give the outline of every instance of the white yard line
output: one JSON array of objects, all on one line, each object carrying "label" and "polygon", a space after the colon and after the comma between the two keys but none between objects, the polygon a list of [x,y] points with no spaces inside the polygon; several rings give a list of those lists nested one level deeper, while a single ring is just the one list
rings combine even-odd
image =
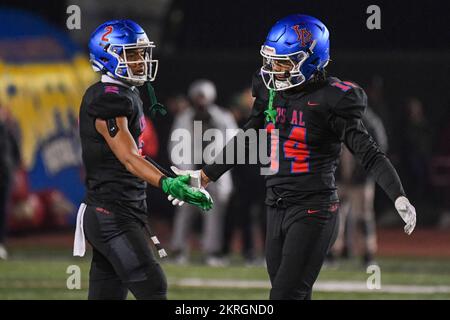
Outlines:
[{"label": "white yard line", "polygon": [[[381,285],[381,289],[368,289],[365,282],[349,281],[320,281],[315,284],[314,289],[316,291],[329,292],[360,292],[375,293],[379,292],[386,293],[424,294],[445,293],[450,293],[450,286],[432,286],[410,285]],[[188,278],[184,278],[170,282],[174,286],[195,287],[224,288],[238,288],[261,289],[270,289],[270,283],[266,281],[254,280],[213,279]]]}]

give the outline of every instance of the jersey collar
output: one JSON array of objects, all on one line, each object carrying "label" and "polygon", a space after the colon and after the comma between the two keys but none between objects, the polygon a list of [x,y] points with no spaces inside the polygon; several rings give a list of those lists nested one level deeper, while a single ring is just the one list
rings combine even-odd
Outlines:
[{"label": "jersey collar", "polygon": [[104,83],[111,83],[120,85],[130,89],[133,90],[135,89],[135,86],[128,85],[128,84],[113,78],[106,74],[103,74],[101,77],[101,82]]}]

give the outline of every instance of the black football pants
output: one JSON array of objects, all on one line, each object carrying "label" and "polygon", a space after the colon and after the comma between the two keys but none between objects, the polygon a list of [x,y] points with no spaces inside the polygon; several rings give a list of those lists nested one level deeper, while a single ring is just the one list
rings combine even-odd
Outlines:
[{"label": "black football pants", "polygon": [[267,207],[266,261],[272,288],[270,292],[270,299],[281,300],[296,300],[311,299],[312,287],[317,278],[327,253],[337,236],[338,224],[338,204],[305,207],[297,205],[283,205],[282,201],[276,205]]},{"label": "black football pants", "polygon": [[154,257],[150,245],[150,236],[145,227],[144,223],[136,219],[116,214],[103,208],[92,206],[87,206],[84,216],[83,226],[86,238],[93,247],[93,253],[89,278],[89,299],[98,300],[98,299],[107,300],[126,299],[129,289],[136,299],[166,299],[167,285],[166,279],[161,267]]}]

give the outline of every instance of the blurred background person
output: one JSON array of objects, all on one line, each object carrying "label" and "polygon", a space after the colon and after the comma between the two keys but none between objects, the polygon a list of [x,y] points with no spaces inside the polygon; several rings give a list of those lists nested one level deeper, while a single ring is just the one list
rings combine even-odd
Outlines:
[{"label": "blurred background person", "polygon": [[393,131],[392,129],[395,124],[393,120],[393,112],[390,105],[386,99],[384,84],[384,80],[382,76],[378,75],[373,75],[371,78],[366,91],[368,100],[368,104],[373,112],[379,117],[382,122],[387,135],[392,137]]},{"label": "blurred background person", "polygon": [[[186,97],[182,94],[173,94],[166,99],[164,104],[168,112],[164,117],[160,114],[152,116],[148,107],[144,110],[147,124],[144,134],[144,144],[143,153],[152,159],[166,169],[170,168],[171,163],[167,147],[170,139],[171,129],[176,115],[190,106]],[[151,212],[155,229],[159,229],[162,234],[161,241],[167,240],[173,222],[174,212],[174,207],[167,199],[165,195],[159,192],[154,192],[156,188],[148,184],[147,187],[147,207],[151,208]],[[141,97],[146,105],[151,105],[151,100],[147,90],[141,90]]]},{"label": "blurred background person", "polygon": [[438,139],[436,156],[433,157],[430,170],[431,172],[431,180],[437,192],[437,200],[442,203],[439,209],[440,213],[438,223],[439,228],[443,230],[450,230],[450,142],[450,103],[447,103],[446,121],[439,132]]},{"label": "blurred background person", "polygon": [[[338,190],[341,201],[341,207],[338,236],[331,253],[330,258],[332,260],[336,257],[350,258],[353,254],[353,246],[356,231],[361,230],[363,241],[363,264],[367,266],[375,263],[375,256],[377,249],[377,243],[375,213],[374,208],[375,189],[376,185],[375,182],[366,172],[353,156],[348,149],[344,147],[341,153]],[[388,141],[385,129],[382,120],[369,106],[362,118],[364,124],[367,130],[376,141],[382,151],[386,154],[388,147]]]},{"label": "blurred background person", "polygon": [[432,152],[432,133],[430,124],[424,113],[424,108],[421,100],[416,97],[412,97],[407,100],[405,108],[406,116],[403,126],[403,130],[401,148],[402,161],[405,166],[405,177],[408,190],[412,197],[418,200],[416,204],[424,206],[423,196],[429,188],[430,167],[430,163]]},{"label": "blurred background person", "polygon": [[[202,234],[201,245],[206,264],[212,266],[223,265],[224,261],[221,257],[223,238],[223,220],[225,212],[232,189],[232,182],[231,175],[227,174],[217,185],[211,186],[208,190],[214,200],[214,207],[206,214],[191,205],[185,205],[176,209],[172,234],[172,249],[175,255],[175,263],[186,263],[189,258],[189,239],[190,233],[199,214],[202,218]],[[208,80],[196,80],[189,86],[188,96],[192,106],[179,112],[175,117],[172,129],[186,129],[192,139],[202,139],[202,143],[189,143],[189,147],[193,148],[191,154],[202,154],[207,143],[203,142],[203,133],[209,129],[219,129],[227,141],[232,137],[227,135],[226,129],[237,129],[236,123],[232,115],[214,103],[217,97],[215,84]],[[196,164],[192,161],[188,164],[182,165],[175,163],[180,169],[189,170],[195,170],[201,168],[206,159],[202,159],[202,163]],[[194,121],[200,121],[202,126],[202,137],[194,136]],[[217,143],[217,150],[221,150],[226,141],[215,141],[211,143]],[[175,141],[169,141],[169,154],[175,145]],[[197,146],[198,150],[194,150]]]},{"label": "blurred background person", "polygon": [[[97,80],[88,61],[86,42],[95,26],[111,18],[130,17],[149,29],[156,43],[160,43],[155,53],[160,60],[159,81],[155,86],[158,97],[168,109],[168,116],[152,119],[159,147],[155,160],[167,170],[171,166],[167,146],[175,115],[189,106],[186,89],[197,77],[207,77],[217,86],[219,94],[216,104],[227,107],[231,96],[249,84],[250,77],[260,65],[260,60],[255,53],[273,19],[299,10],[298,1],[267,0],[258,2],[242,2],[238,10],[227,2],[200,0],[149,0],[143,11],[143,0],[111,1],[72,0],[48,1],[10,0],[1,0],[0,16],[0,103],[9,109],[20,126],[22,166],[15,175],[7,226],[9,261],[3,263],[1,299],[31,298],[62,299],[85,298],[86,290],[62,290],[56,285],[49,288],[36,287],[36,283],[45,284],[62,270],[54,260],[70,265],[74,262],[66,257],[72,242],[72,229],[77,211],[64,209],[79,202],[84,194],[81,157],[77,157],[77,119],[79,102],[85,89]],[[417,200],[421,215],[413,239],[396,233],[390,228],[399,224],[401,220],[391,214],[389,200],[380,189],[376,188],[375,203],[378,241],[377,260],[383,271],[383,287],[389,283],[384,263],[389,263],[389,268],[403,278],[407,275],[411,285],[450,285],[444,281],[449,269],[447,261],[450,256],[450,187],[450,93],[448,89],[449,41],[442,41],[442,33],[429,30],[448,30],[447,19],[439,1],[417,2],[411,7],[392,1],[382,1],[382,29],[376,31],[360,27],[364,11],[359,0],[351,0],[344,3],[321,1],[303,1],[301,11],[320,14],[333,24],[335,60],[329,66],[331,72],[364,84],[370,106],[382,119],[389,138],[389,156],[403,178],[407,178],[408,150],[402,146],[406,126],[405,97],[415,96],[423,102],[423,112],[432,132],[430,161],[434,164],[429,184]],[[148,195],[154,228],[163,246],[168,248],[171,237],[175,208],[162,193],[150,191]],[[213,290],[198,289],[198,298],[266,298],[265,290],[234,289],[212,296]],[[64,217],[65,228],[49,222],[49,198],[55,199],[50,207],[62,207],[68,214]],[[172,266],[173,276],[191,277],[200,274],[197,267]],[[81,29],[70,29],[67,24],[74,16],[66,11],[71,5],[79,5]],[[246,247],[236,224],[232,225],[233,250]],[[28,270],[35,264],[34,251],[45,259],[45,265],[31,275]],[[333,271],[322,280],[351,280],[348,272],[339,273]],[[192,288],[183,288],[171,298],[192,298]],[[323,293],[322,297],[351,298],[358,293]],[[256,278],[258,271],[231,268],[241,279],[246,271]],[[431,294],[417,295],[418,298],[449,298],[438,291]],[[221,268],[213,271],[205,267],[207,277],[223,277]],[[365,269],[352,271],[352,280],[364,279]],[[60,192],[67,200],[44,196],[50,190]],[[418,183],[411,178],[403,183],[407,193]],[[362,293],[361,298],[380,298],[379,293]],[[339,267],[353,266],[353,261],[344,261]],[[194,225],[198,227],[203,216],[197,215]],[[336,8],[345,8],[340,14],[336,15]],[[249,16],[261,18],[257,24]],[[417,39],[427,39],[418,46]],[[422,27],[417,29],[417,21],[421,21]],[[386,294],[388,299],[394,298],[393,294]]]},{"label": "blurred background person", "polygon": [[16,171],[20,165],[21,161],[20,148],[20,142],[19,131],[16,123],[8,109],[0,105],[0,187],[0,260],[6,260],[8,257],[8,253],[6,247],[7,226],[8,212],[11,207],[11,192],[13,188]]},{"label": "blurred background person", "polygon": [[[240,243],[242,257],[247,265],[252,265],[258,262],[256,248],[258,238],[265,239],[265,212],[264,208],[265,186],[264,176],[260,175],[259,166],[256,164],[249,164],[248,158],[245,165],[236,166],[231,172],[234,187],[225,216],[224,235],[223,249],[222,252],[225,257],[230,255],[234,237],[237,231],[241,232]],[[251,88],[245,88],[234,96],[231,102],[230,110],[240,129],[246,122],[252,110],[254,99]],[[249,185],[255,186],[249,189]]]}]

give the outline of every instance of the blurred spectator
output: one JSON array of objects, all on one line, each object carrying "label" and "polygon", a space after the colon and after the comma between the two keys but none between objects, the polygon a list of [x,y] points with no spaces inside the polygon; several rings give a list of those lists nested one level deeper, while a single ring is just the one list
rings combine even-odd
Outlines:
[{"label": "blurred spectator", "polygon": [[[363,167],[359,164],[346,147],[343,147],[340,162],[340,169],[339,186],[338,190],[341,201],[340,218],[340,225],[337,239],[333,247],[331,258],[339,256],[350,257],[353,253],[354,230],[361,230],[363,237],[363,261],[364,265],[369,265],[374,263],[375,256],[377,249],[376,227],[375,220],[374,204],[375,190],[375,182],[366,172]],[[372,109],[367,108],[363,118],[363,122],[367,130],[375,140],[383,152],[386,152],[388,147],[387,136],[382,122]]]},{"label": "blurred spectator", "polygon": [[183,95],[179,94],[170,97],[167,99],[166,106],[168,110],[171,115],[175,116],[180,113],[181,113],[190,107],[189,102],[189,100]]},{"label": "blurred spectator", "polygon": [[371,108],[380,118],[383,123],[385,129],[388,136],[391,136],[393,132],[393,125],[394,127],[393,119],[394,119],[392,110],[391,109],[385,98],[384,85],[384,79],[379,75],[374,75],[371,79],[366,91],[368,98],[368,104]]},{"label": "blurred spectator", "polygon": [[[182,95],[178,94],[169,97],[164,104],[168,111],[166,116],[157,115],[153,119],[148,108],[144,108],[147,125],[143,135],[144,144],[143,153],[151,158],[164,168],[168,169],[171,164],[167,150],[167,146],[169,142],[170,134],[175,115],[189,106],[189,101]],[[169,229],[172,223],[174,212],[174,208],[167,198],[165,194],[157,191],[157,188],[147,183],[147,206],[150,214],[155,223],[162,222],[165,229]],[[147,90],[141,90],[141,97],[145,105],[150,105],[151,101]],[[154,228],[157,228],[156,223]]]},{"label": "blurred spectator", "polygon": [[4,107],[0,105],[0,182],[0,259],[7,259],[8,255],[5,245],[7,230],[7,214],[10,208],[11,192],[16,170],[21,163],[21,159],[19,143],[19,132],[17,124],[9,111]]},{"label": "blurred spectator", "polygon": [[406,106],[406,122],[403,129],[402,153],[401,151],[402,161],[406,170],[404,177],[405,181],[405,191],[409,194],[410,198],[415,199],[419,204],[427,190],[431,155],[432,153],[432,145],[431,128],[424,114],[423,105],[421,101],[417,98],[413,97],[408,100]]},{"label": "blurred spectator", "polygon": [[[226,173],[218,182],[208,187],[208,190],[214,200],[214,206],[212,210],[206,214],[195,207],[187,204],[176,209],[172,241],[172,248],[177,256],[175,260],[179,263],[184,263],[188,261],[189,247],[189,233],[198,215],[201,214],[203,219],[202,244],[203,253],[206,255],[206,264],[213,266],[220,265],[224,263],[220,257],[220,253],[222,248],[223,222],[223,218],[232,188],[232,182],[230,173]],[[173,125],[173,129],[186,129],[193,139],[199,139],[203,137],[198,137],[194,136],[193,121],[201,121],[203,133],[207,130],[213,128],[219,129],[223,136],[229,140],[232,136],[227,136],[226,129],[236,129],[237,126],[231,114],[214,104],[216,97],[216,89],[214,84],[208,80],[197,80],[191,84],[187,94],[193,106],[184,110],[177,114]],[[190,165],[181,165],[177,163],[175,165],[181,169],[199,169],[203,166],[203,162],[195,165],[193,160]],[[203,154],[204,145],[195,142],[190,139],[192,148],[201,148],[201,150],[193,150],[192,155],[196,154]],[[221,150],[226,141],[215,141],[211,143],[217,143],[217,150]],[[169,141],[169,154],[174,146],[174,141]]]},{"label": "blurred spectator", "polygon": [[431,177],[434,187],[436,187],[437,198],[442,207],[438,208],[441,212],[438,222],[439,227],[442,229],[450,229],[450,105],[446,108],[448,110],[445,116],[446,121],[443,121],[444,124],[438,135],[436,153],[433,158],[431,168]]},{"label": "blurred spectator", "polygon": [[[241,230],[242,254],[247,264],[252,264],[256,262],[255,242],[255,238],[253,234],[253,228],[255,220],[259,222],[262,239],[265,239],[265,210],[264,206],[265,192],[265,184],[263,176],[259,173],[259,166],[255,164],[253,165],[248,164],[236,166],[231,172],[232,174],[234,188],[230,199],[229,206],[226,212],[225,219],[224,236],[223,253],[226,257],[230,253],[234,231],[239,228]],[[253,98],[251,88],[247,88],[235,96],[231,104],[230,109],[240,129],[247,121],[253,106],[254,96]],[[248,188],[248,184],[255,187]]]}]

